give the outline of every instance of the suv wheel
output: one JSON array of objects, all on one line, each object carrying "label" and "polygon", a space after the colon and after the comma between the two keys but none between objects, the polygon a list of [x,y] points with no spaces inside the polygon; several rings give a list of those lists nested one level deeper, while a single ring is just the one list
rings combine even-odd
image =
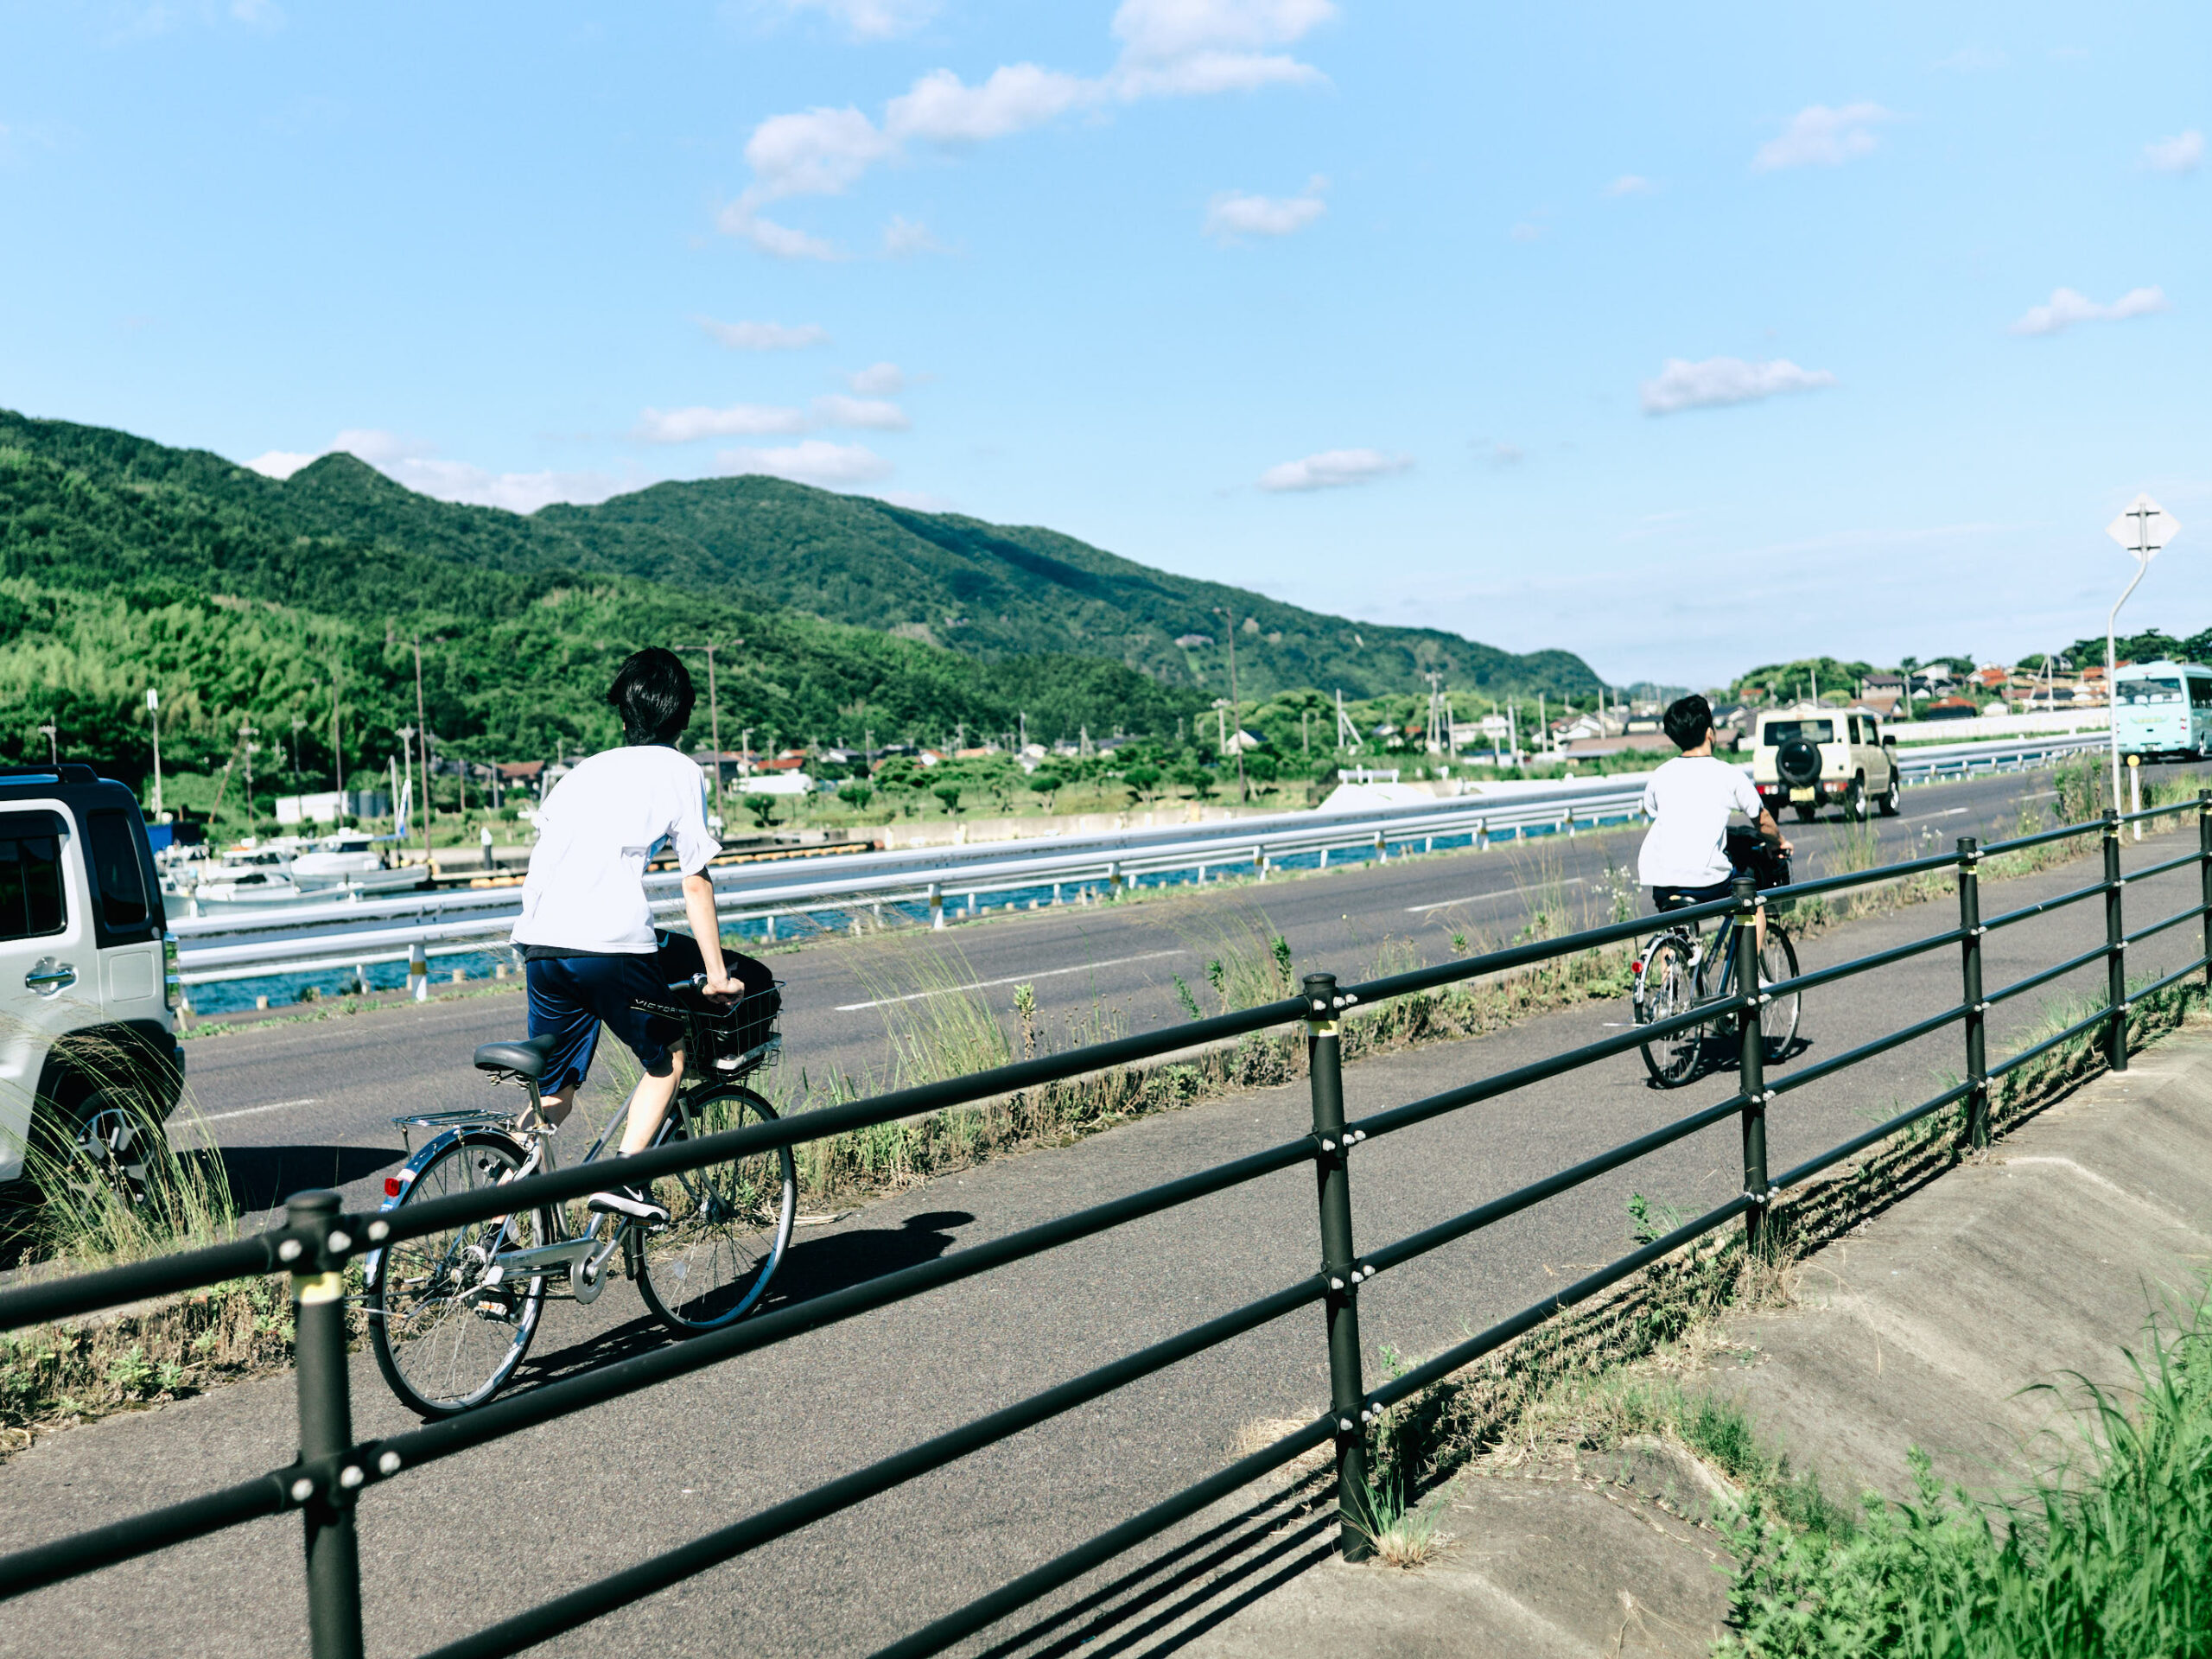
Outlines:
[{"label": "suv wheel", "polygon": [[149,1160],[154,1137],[162,1132],[136,1103],[124,1096],[102,1092],[91,1095],[75,1109],[77,1121],[62,1142],[56,1170],[46,1173],[41,1185],[57,1185],[62,1191],[48,1192],[48,1201],[64,1198],[73,1205],[94,1207],[109,1193],[136,1207],[146,1203],[149,1189]]},{"label": "suv wheel", "polygon": [[1842,801],[1842,812],[1845,821],[1853,823],[1864,823],[1868,817],[1867,802],[1863,774],[1855,776],[1847,788]]},{"label": "suv wheel", "polygon": [[1882,817],[1897,817],[1901,809],[1901,779],[1897,766],[1893,760],[1890,765],[1887,785],[1877,798],[1877,809]]}]

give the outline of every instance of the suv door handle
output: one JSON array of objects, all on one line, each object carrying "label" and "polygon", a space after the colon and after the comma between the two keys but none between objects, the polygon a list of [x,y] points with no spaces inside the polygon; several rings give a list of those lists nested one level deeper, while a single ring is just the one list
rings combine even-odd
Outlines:
[{"label": "suv door handle", "polygon": [[26,988],[41,995],[50,995],[73,985],[79,977],[73,966],[65,963],[54,963],[50,957],[35,966],[23,980]]}]

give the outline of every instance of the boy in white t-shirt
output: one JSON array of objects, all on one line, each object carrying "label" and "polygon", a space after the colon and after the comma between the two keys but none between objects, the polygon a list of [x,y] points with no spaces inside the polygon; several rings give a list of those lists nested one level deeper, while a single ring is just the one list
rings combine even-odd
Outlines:
[{"label": "boy in white t-shirt", "polygon": [[[626,746],[588,757],[562,779],[543,801],[512,942],[524,947],[531,1037],[558,1039],[540,1084],[544,1116],[555,1124],[563,1121],[590,1066],[602,1023],[632,1049],[645,1071],[631,1098],[621,1155],[652,1147],[683,1072],[680,1025],[641,1013],[637,1001],[666,1001],[668,984],[704,970],[706,995],[721,1001],[769,988],[773,976],[763,963],[722,950],[708,864],[721,848],[707,830],[702,772],[674,747],[687,728],[696,697],[688,671],[672,652],[652,646],[625,660],[607,695],[622,720]],[[646,864],[664,844],[677,858],[691,938],[657,932],[642,882]],[[666,1224],[669,1212],[638,1186],[618,1185],[590,1196],[588,1206],[652,1225]]]},{"label": "boy in white t-shirt", "polygon": [[[1652,823],[1640,850],[1637,875],[1658,912],[1727,898],[1735,869],[1726,849],[1726,831],[1732,814],[1740,810],[1755,823],[1760,835],[1786,855],[1793,850],[1747,776],[1738,768],[1713,758],[1711,709],[1704,696],[1693,695],[1678,700],[1667,709],[1662,728],[1683,753],[1656,768],[1646,786],[1641,809]],[[1764,908],[1758,915],[1760,946],[1764,943]]]}]

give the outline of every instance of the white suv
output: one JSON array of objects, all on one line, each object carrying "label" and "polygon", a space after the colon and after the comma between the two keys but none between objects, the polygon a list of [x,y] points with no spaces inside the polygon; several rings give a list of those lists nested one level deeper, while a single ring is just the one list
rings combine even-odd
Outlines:
[{"label": "white suv", "polygon": [[1812,821],[1824,804],[1840,805],[1847,819],[1864,820],[1871,809],[1892,817],[1899,810],[1901,777],[1893,740],[1884,735],[1878,716],[1857,711],[1801,709],[1764,712],[1758,716],[1752,777],[1764,804],[1778,817],[1784,806],[1793,807],[1801,821]]},{"label": "white suv", "polygon": [[28,1147],[50,1156],[80,1148],[112,1176],[137,1186],[143,1179],[147,1147],[181,1096],[184,1057],[174,1033],[179,991],[174,938],[167,933],[159,886],[142,814],[130,789],[70,762],[50,767],[0,767],[0,1183],[22,1178]]}]

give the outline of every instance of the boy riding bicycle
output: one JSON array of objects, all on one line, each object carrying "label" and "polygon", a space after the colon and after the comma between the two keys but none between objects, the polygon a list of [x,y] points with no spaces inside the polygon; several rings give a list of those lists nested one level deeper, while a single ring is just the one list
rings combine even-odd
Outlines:
[{"label": "boy riding bicycle", "polygon": [[[1662,728],[1682,753],[1655,770],[1643,793],[1642,810],[1651,823],[1639,854],[1638,879],[1649,890],[1654,910],[1662,912],[1726,898],[1736,870],[1728,851],[1727,831],[1731,814],[1740,810],[1756,824],[1760,838],[1777,845],[1785,856],[1793,850],[1745,772],[1713,756],[1712,711],[1707,699],[1695,694],[1675,701],[1666,711]],[[1765,945],[1766,915],[1763,902],[1756,915],[1759,946]]]},{"label": "boy riding bicycle", "polygon": [[[638,1001],[665,1001],[670,983],[703,972],[705,995],[722,1002],[768,988],[773,977],[764,964],[721,948],[708,864],[721,849],[706,827],[703,775],[676,747],[688,724],[696,697],[688,671],[672,652],[652,646],[625,660],[607,696],[623,722],[624,746],[587,758],[555,786],[543,805],[512,941],[524,949],[530,1037],[559,1039],[543,1075],[543,1115],[554,1125],[563,1122],[590,1067],[602,1023],[631,1049],[645,1072],[632,1094],[619,1155],[627,1156],[652,1147],[684,1071],[678,1024],[640,1012]],[[656,932],[643,884],[644,869],[664,844],[676,852],[690,938]],[[619,1184],[589,1196],[588,1207],[653,1226],[667,1224],[669,1212],[637,1185]]]}]

